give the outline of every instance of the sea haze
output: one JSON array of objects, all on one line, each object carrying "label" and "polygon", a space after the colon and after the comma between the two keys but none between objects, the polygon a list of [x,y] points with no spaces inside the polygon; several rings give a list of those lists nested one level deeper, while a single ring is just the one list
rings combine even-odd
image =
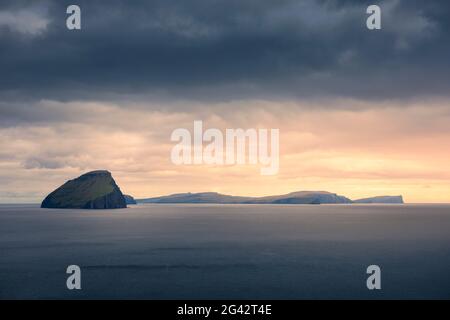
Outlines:
[{"label": "sea haze", "polygon": [[[360,298],[365,299],[396,298],[450,298],[450,205],[280,205],[144,204],[116,210],[75,210],[43,209],[30,205],[0,205],[0,299],[40,298],[89,299],[107,298],[128,299],[294,299]],[[366,267],[373,264],[380,265],[382,274],[382,291],[369,291],[366,287]],[[69,291],[66,287],[66,267],[73,264],[80,265],[82,272],[82,290]]]}]

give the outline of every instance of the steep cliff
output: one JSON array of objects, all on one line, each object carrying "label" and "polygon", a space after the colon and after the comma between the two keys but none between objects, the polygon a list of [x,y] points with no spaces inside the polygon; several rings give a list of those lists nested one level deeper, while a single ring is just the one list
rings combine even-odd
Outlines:
[{"label": "steep cliff", "polygon": [[87,173],[75,179],[67,181],[66,183],[48,195],[41,204],[41,208],[61,208],[84,209],[105,209],[126,208],[126,201],[120,189],[115,182],[110,172],[102,170]]}]

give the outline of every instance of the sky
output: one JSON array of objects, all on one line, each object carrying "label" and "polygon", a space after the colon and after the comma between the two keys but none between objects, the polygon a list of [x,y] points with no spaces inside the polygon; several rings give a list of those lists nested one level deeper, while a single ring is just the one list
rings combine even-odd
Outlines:
[{"label": "sky", "polygon": [[[403,195],[407,202],[450,202],[450,19],[450,5],[447,1],[389,0],[384,1],[318,0],[169,0],[51,1],[4,0],[0,2],[0,203],[35,203],[66,181],[91,170],[102,169],[110,170],[123,192],[139,198],[175,193],[212,191],[236,195],[259,196],[305,190],[324,190],[344,195],[353,199],[378,195]],[[178,128],[193,129],[193,120],[202,120],[206,128],[278,128],[280,132],[280,168],[277,175],[262,176],[257,165],[215,165],[178,166],[172,163],[170,156],[174,143],[170,140],[171,132]],[[371,31],[366,28],[366,7],[374,2],[382,8],[382,29]],[[83,29],[72,31],[66,28],[66,7],[72,4],[80,5]]]}]

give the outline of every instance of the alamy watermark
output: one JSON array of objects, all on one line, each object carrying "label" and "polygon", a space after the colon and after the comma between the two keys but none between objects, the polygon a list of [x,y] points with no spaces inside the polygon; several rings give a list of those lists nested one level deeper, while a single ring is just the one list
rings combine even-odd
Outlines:
[{"label": "alamy watermark", "polygon": [[377,265],[371,265],[367,267],[366,272],[366,273],[370,275],[367,279],[366,284],[367,288],[370,290],[381,290],[381,268]]},{"label": "alamy watermark", "polygon": [[77,290],[81,290],[81,270],[79,266],[77,265],[69,265],[66,270],[66,273],[70,275],[67,279],[66,282],[67,289],[72,290],[76,289]]},{"label": "alamy watermark", "polygon": [[279,129],[226,129],[224,134],[220,129],[211,128],[204,130],[202,120],[195,120],[193,126],[193,134],[187,128],[179,128],[174,130],[171,135],[171,142],[179,142],[172,148],[171,155],[171,161],[177,165],[198,165],[202,164],[213,165],[241,165],[248,164],[261,166],[260,171],[261,175],[276,175],[279,170]]},{"label": "alamy watermark", "polygon": [[380,30],[381,28],[381,8],[377,5],[371,5],[367,7],[366,12],[366,13],[371,15],[366,19],[366,25],[369,30]]},{"label": "alamy watermark", "polygon": [[66,12],[69,15],[66,20],[66,25],[67,29],[72,30],[81,30],[81,8],[77,5],[71,5],[67,7]]},{"label": "alamy watermark", "polygon": [[[81,30],[81,9],[79,5],[69,5],[66,10],[66,13],[69,15],[66,20],[66,25],[69,30]],[[366,12],[370,16],[366,20],[366,25],[369,30],[381,30],[381,10],[380,6],[374,4],[367,7]]]}]

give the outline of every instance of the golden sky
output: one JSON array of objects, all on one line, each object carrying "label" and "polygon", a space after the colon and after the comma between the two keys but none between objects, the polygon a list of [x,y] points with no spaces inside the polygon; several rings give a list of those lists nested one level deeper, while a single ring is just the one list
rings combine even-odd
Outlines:
[{"label": "golden sky", "polygon": [[[259,196],[305,190],[324,190],[344,195],[353,199],[378,195],[403,195],[406,202],[413,203],[425,202],[434,203],[450,201],[450,101],[437,99],[405,102],[392,101],[372,102],[345,99],[329,100],[310,101],[278,101],[246,100],[210,105],[203,103],[189,105],[189,113],[176,106],[150,106],[144,102],[127,106],[112,103],[39,101],[39,110],[45,110],[55,118],[0,129],[0,174],[2,181],[0,188],[0,202],[40,202],[44,196],[66,181],[90,170],[101,169],[110,170],[123,192],[138,198],[164,195],[173,193],[214,191],[227,194]],[[278,128],[280,132],[280,170],[276,176],[262,176],[257,165],[216,166],[206,165],[178,166],[171,163],[170,152],[175,143],[170,141],[170,133],[178,127],[193,131],[193,120],[202,120],[205,128],[217,128],[221,130],[228,128]]]}]

